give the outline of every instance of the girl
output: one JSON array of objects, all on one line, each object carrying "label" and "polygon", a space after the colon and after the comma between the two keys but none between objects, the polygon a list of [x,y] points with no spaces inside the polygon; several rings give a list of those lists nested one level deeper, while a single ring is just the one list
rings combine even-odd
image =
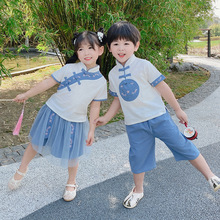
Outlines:
[{"label": "girl", "polygon": [[[107,84],[105,79],[99,71],[99,67],[96,63],[98,59],[102,54],[104,50],[105,35],[101,32],[96,32],[85,31],[79,34],[75,34],[74,41],[74,46],[75,54],[62,68],[54,72],[50,78],[44,80],[28,91],[15,97],[14,101],[19,102],[23,102],[29,98],[41,93],[46,90],[59,83],[59,86],[56,93],[51,96],[39,112],[33,124],[29,134],[30,143],[25,151],[20,167],[9,182],[8,185],[11,190],[17,189],[20,185],[22,180],[26,173],[29,163],[33,159],[37,152],[43,155],[49,155],[54,162],[58,162],[62,166],[68,168],[68,172],[69,176],[63,197],[64,201],[70,201],[74,199],[76,195],[76,177],[79,157],[87,153],[89,148],[85,146],[91,146],[94,140],[95,125],[93,122],[99,115],[101,101],[107,100]],[[90,103],[90,123],[88,123],[87,116],[87,108]],[[77,59],[81,62],[76,63]]]},{"label": "girl", "polygon": [[180,132],[167,111],[161,96],[165,99],[170,106],[174,109],[177,116],[181,123],[188,123],[187,115],[180,107],[170,88],[164,81],[165,77],[148,61],[143,59],[138,58],[133,54],[138,50],[140,43],[140,34],[136,27],[130,23],[124,21],[120,21],[112,25],[108,31],[107,36],[107,41],[109,49],[112,54],[116,59],[116,65],[109,73],[109,93],[115,97],[107,113],[102,117],[95,120],[96,125],[104,125],[114,116],[121,107],[124,113],[126,128],[130,144],[129,160],[134,180],[135,186],[124,200],[123,205],[127,208],[134,208],[144,195],[143,190],[143,185],[145,172],[151,170],[156,167],[155,152],[155,138],[158,138],[166,144],[172,152],[176,160],[189,160],[191,164],[201,172],[208,181],[212,189],[216,192],[220,187],[220,179],[210,169],[206,161],[194,144],[183,136]]}]

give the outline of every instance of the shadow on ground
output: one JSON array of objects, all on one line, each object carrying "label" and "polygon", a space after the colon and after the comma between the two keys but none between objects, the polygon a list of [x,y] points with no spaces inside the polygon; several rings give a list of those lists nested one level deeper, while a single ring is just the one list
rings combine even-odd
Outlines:
[{"label": "shadow on ground", "polygon": [[[188,161],[176,162],[171,158],[157,163],[157,168],[149,172],[145,179],[145,187],[144,185],[145,196],[136,208],[128,210],[121,205],[124,198],[131,189],[133,183],[132,174],[128,172],[93,186],[78,191],[76,199],[70,203],[65,202],[61,199],[50,204],[23,218],[23,220],[29,220],[52,219],[57,220],[62,219],[74,219],[79,220],[90,219],[113,220],[111,219],[123,220],[156,219],[179,219],[183,220],[198,219],[203,220],[220,218],[220,192],[215,193],[211,191],[209,185],[201,175],[190,165]],[[208,162],[216,174],[220,175],[218,160],[220,157],[219,142],[201,149],[201,153],[205,156]]]}]

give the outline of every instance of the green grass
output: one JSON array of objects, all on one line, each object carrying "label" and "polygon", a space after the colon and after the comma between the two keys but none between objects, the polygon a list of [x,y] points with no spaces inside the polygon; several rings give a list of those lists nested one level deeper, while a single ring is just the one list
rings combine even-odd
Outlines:
[{"label": "green grass", "polygon": [[178,99],[189,93],[194,91],[195,89],[199,87],[206,81],[207,81],[210,75],[209,72],[208,72],[204,70],[198,70],[194,72],[189,71],[189,72],[176,73],[178,72],[169,73],[166,77],[165,81],[171,88],[177,99]]},{"label": "green grass", "polygon": [[[0,118],[0,148],[8,146],[14,146],[28,142],[28,135],[32,124],[38,112],[41,107],[52,94],[57,91],[57,85],[47,91],[33,97],[29,99],[26,103],[24,116],[22,124],[22,128],[20,132],[19,136],[13,136],[12,131],[17,121],[20,114],[22,108],[22,104],[11,102],[4,103],[0,102],[1,117]],[[2,82],[2,86],[0,86],[0,90],[1,98],[10,99],[15,98],[16,94],[22,93],[26,91],[37,83],[43,79],[48,77],[56,70],[60,68],[60,66],[52,66],[35,72],[30,74],[23,75],[17,76],[10,78],[5,78]],[[209,73],[204,70],[194,72],[170,73],[166,75],[166,81],[173,91],[177,99],[194,90],[205,82],[209,77]],[[113,97],[109,95],[108,100],[103,102],[102,101],[100,115],[104,115],[108,110],[111,104]],[[120,111],[109,123],[121,120],[124,118],[122,111]]]},{"label": "green grass", "polygon": [[[207,41],[203,41],[199,42],[189,42],[188,45],[189,47],[198,48],[202,48],[207,47]],[[211,46],[218,46],[219,45],[220,47],[220,40],[214,40],[216,41],[211,41]]]}]

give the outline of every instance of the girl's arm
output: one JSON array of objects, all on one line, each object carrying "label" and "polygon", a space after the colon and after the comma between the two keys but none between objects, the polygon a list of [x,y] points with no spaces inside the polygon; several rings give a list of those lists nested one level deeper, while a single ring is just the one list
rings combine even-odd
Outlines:
[{"label": "girl's arm", "polygon": [[90,126],[87,141],[86,139],[86,144],[87,146],[91,146],[94,141],[94,134],[96,126],[94,123],[94,120],[98,117],[99,117],[100,110],[100,106],[101,102],[99,101],[92,101],[90,105]]},{"label": "girl's arm", "polygon": [[31,88],[31,89],[24,93],[17,95],[13,100],[16,102],[23,102],[27,100],[27,99],[43,92],[47,90],[57,84],[57,82],[51,77],[48,78],[42,81],[35,86]]},{"label": "girl's arm", "polygon": [[109,109],[105,115],[96,119],[94,122],[97,126],[105,125],[106,124],[115,116],[121,107],[120,102],[118,97],[114,97],[114,99]]},{"label": "girl's arm", "polygon": [[188,125],[188,119],[186,113],[182,110],[173,93],[169,86],[163,81],[154,87],[157,89],[157,90],[165,100],[174,110],[178,119],[179,119],[181,124],[187,123]]}]

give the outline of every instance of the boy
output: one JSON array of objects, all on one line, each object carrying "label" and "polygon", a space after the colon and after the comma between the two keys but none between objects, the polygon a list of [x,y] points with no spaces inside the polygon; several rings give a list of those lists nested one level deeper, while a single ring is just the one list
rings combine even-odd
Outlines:
[{"label": "boy", "polygon": [[124,21],[120,21],[112,25],[108,31],[107,36],[107,41],[109,50],[116,59],[116,66],[109,72],[110,94],[115,97],[107,113],[102,117],[98,118],[95,122],[98,126],[106,124],[118,111],[122,107],[125,119],[126,128],[130,144],[129,159],[130,164],[133,175],[135,186],[130,193],[124,200],[123,205],[127,208],[134,208],[143,196],[143,184],[145,172],[151,170],[156,167],[155,156],[155,138],[157,137],[165,143],[171,151],[177,161],[182,160],[189,160],[191,164],[201,172],[208,181],[215,192],[220,188],[220,178],[214,175],[203,157],[193,143],[184,137],[175,124],[167,111],[161,96],[166,100],[168,104],[172,107],[181,123],[188,123],[187,115],[181,108],[170,88],[164,81],[165,77],[148,61],[143,59],[138,58],[133,54],[138,50],[140,43],[140,33],[134,25]]}]

